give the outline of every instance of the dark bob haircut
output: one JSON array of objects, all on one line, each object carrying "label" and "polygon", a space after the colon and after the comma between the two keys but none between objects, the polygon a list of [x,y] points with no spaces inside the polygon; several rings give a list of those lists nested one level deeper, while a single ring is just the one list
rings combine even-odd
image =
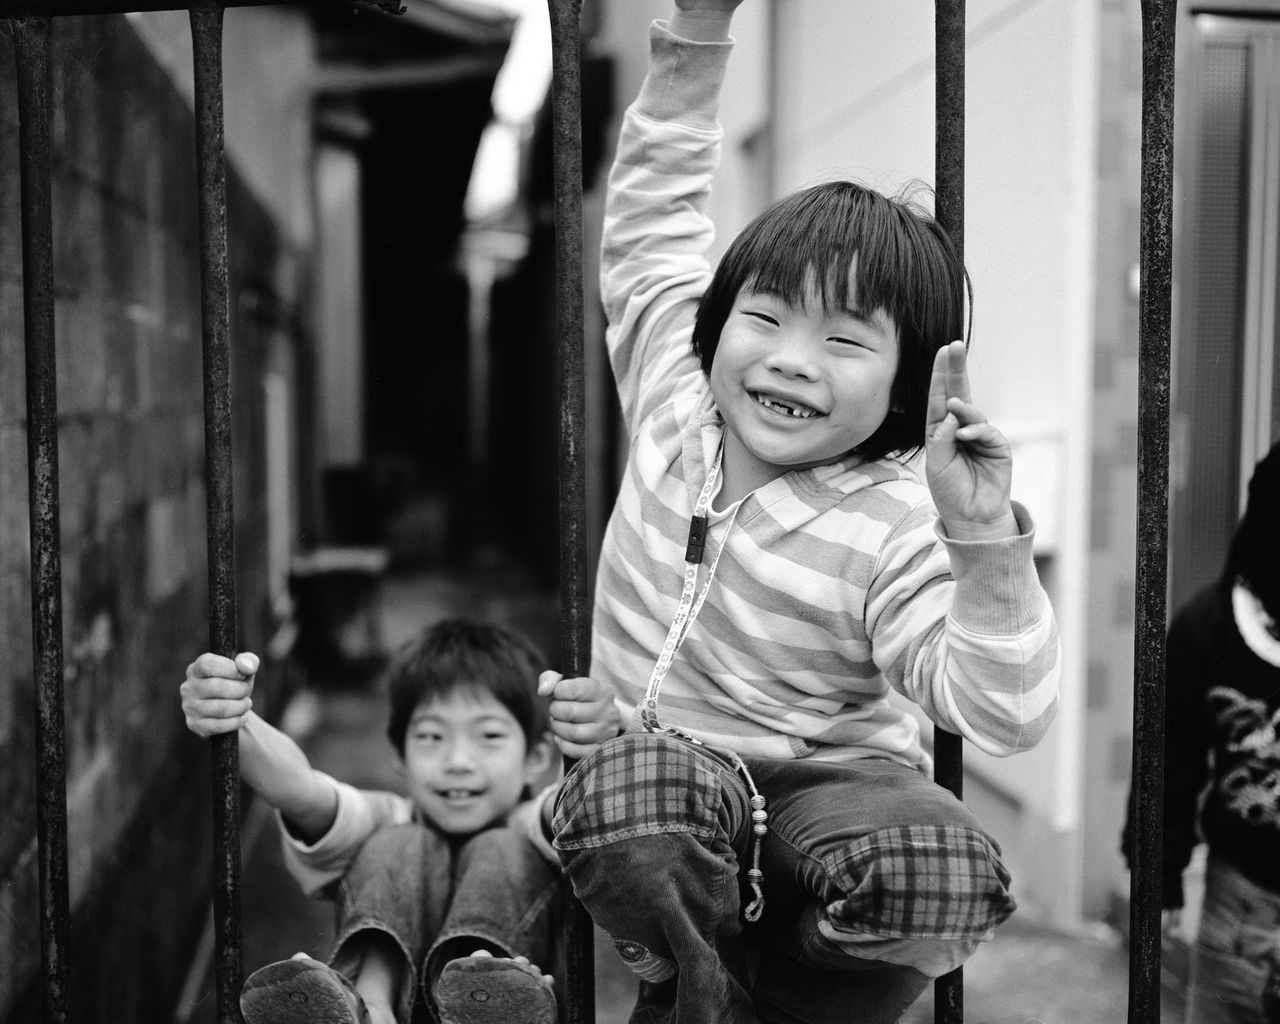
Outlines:
[{"label": "dark bob haircut", "polygon": [[934,218],[907,198],[892,199],[852,182],[836,181],[807,188],[780,200],[751,222],[730,244],[697,308],[692,348],[709,376],[720,335],[739,292],[745,287],[772,294],[793,305],[801,305],[809,288],[816,287],[824,307],[870,313],[882,308],[898,328],[899,362],[891,393],[891,411],[881,426],[854,451],[864,461],[912,453],[923,446],[929,382],[936,350],[961,336],[969,279],[950,237]]},{"label": "dark bob haircut", "polygon": [[404,646],[393,659],[388,674],[390,712],[387,736],[403,758],[408,725],[415,709],[425,700],[444,698],[462,689],[489,692],[517,719],[529,748],[544,737],[550,727],[546,699],[537,695],[537,679],[547,662],[525,637],[495,624],[454,619],[441,621],[427,629],[420,637]]},{"label": "dark bob haircut", "polygon": [[1224,570],[1222,582],[1228,588],[1237,581],[1243,581],[1273,619],[1280,619],[1280,531],[1276,528],[1280,519],[1280,444],[1276,444],[1256,466],[1248,486],[1246,508],[1233,536]]}]

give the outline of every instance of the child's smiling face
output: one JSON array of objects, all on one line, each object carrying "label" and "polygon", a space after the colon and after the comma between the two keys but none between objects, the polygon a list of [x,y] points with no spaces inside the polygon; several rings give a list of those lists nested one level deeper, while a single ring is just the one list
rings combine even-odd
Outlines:
[{"label": "child's smiling face", "polygon": [[414,710],[406,732],[404,758],[409,796],[427,819],[444,833],[457,836],[468,835],[500,822],[516,807],[526,786],[533,784],[551,763],[550,745],[542,740],[530,749],[517,719],[495,696],[480,687],[457,687],[445,696],[422,701]]},{"label": "child's smiling face", "polygon": [[713,397],[726,422],[724,469],[728,500],[734,500],[788,471],[828,463],[846,454],[873,434],[887,417],[899,359],[898,328],[882,309],[866,314],[850,309],[825,309],[815,287],[808,288],[803,304],[794,306],[775,295],[751,290],[748,285],[739,292],[719,336],[709,380]]}]

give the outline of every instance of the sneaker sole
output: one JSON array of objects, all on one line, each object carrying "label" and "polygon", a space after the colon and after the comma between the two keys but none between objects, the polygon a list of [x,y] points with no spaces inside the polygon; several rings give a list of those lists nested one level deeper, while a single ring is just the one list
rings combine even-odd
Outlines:
[{"label": "sneaker sole", "polygon": [[435,987],[435,997],[443,1024],[555,1024],[557,1017],[555,996],[536,970],[499,958],[472,957],[453,961],[446,965]]},{"label": "sneaker sole", "polygon": [[339,975],[328,967],[313,960],[288,960],[268,965],[253,973],[245,982],[240,997],[241,1010],[247,1024],[367,1024],[367,1015],[357,1002],[358,998]]}]

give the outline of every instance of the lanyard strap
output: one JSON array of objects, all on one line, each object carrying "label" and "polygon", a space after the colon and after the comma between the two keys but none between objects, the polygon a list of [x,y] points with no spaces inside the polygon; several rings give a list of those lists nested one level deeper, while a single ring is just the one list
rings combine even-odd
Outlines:
[{"label": "lanyard strap", "polygon": [[665,641],[651,674],[641,709],[641,721],[646,731],[670,733],[693,739],[682,731],[662,726],[657,715],[658,700],[662,684],[678,651],[704,602],[713,580],[716,569],[740,505],[735,505],[721,542],[707,568],[705,580],[695,599],[698,569],[702,561],[708,526],[708,513],[715,485],[719,477],[723,452],[723,441],[719,447],[693,510],[687,547],[681,596]]},{"label": "lanyard strap", "polygon": [[[641,709],[641,723],[646,731],[674,736],[699,746],[703,745],[701,741],[679,728],[662,725],[657,714],[658,701],[662,684],[674,658],[703,605],[741,503],[736,504],[731,513],[721,542],[708,566],[703,586],[695,598],[698,568],[702,562],[708,527],[708,514],[723,455],[722,440],[694,508],[685,555],[684,575],[681,596],[664,644],[652,672]],[[761,844],[768,825],[765,798],[759,792],[745,764],[736,752],[724,751],[751,791],[752,834],[749,839],[751,863],[746,875],[754,897],[743,913],[749,922],[758,921],[764,909],[763,873],[760,867]]]}]

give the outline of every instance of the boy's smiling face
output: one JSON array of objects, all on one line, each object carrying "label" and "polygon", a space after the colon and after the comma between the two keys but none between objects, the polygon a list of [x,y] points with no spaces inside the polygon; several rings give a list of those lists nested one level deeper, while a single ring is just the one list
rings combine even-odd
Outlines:
[{"label": "boy's smiling face", "polygon": [[898,328],[882,309],[865,314],[852,309],[826,310],[815,287],[809,287],[802,305],[794,306],[774,294],[752,291],[749,285],[740,291],[720,333],[709,381],[716,405],[726,421],[723,498],[732,501],[788,471],[825,464],[846,454],[873,434],[887,417],[899,359]]},{"label": "boy's smiling face", "polygon": [[470,835],[501,821],[516,807],[526,786],[533,784],[550,765],[552,749],[544,739],[530,749],[518,721],[497,698],[483,688],[462,686],[444,696],[423,701],[412,713],[405,737],[404,758],[409,796],[427,819],[444,833],[456,836]]}]

